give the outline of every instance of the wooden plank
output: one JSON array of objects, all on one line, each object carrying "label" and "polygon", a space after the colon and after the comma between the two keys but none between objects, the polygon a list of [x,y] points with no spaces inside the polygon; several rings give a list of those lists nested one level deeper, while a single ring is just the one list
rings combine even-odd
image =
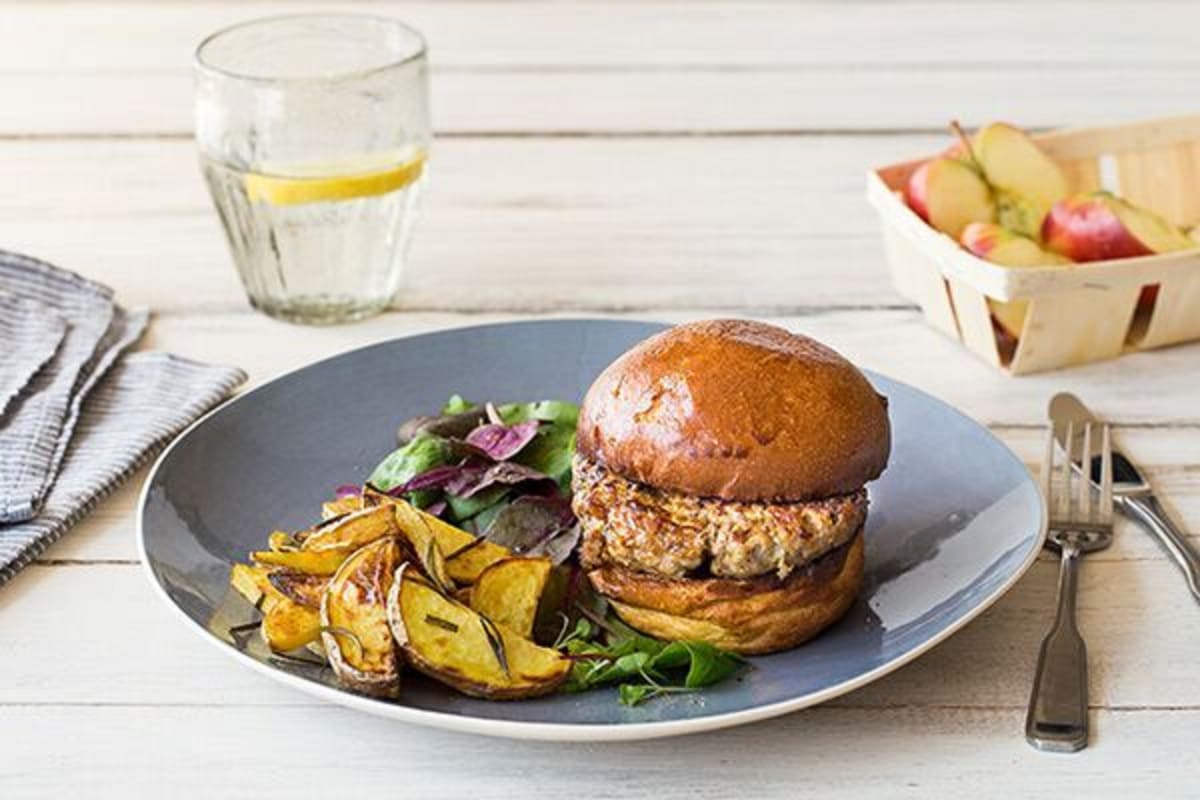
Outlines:
[{"label": "wooden plank", "polygon": [[[597,746],[503,741],[414,728],[332,707],[318,709],[108,708],[0,708],[0,724],[22,733],[8,741],[0,782],[12,796],[57,798],[73,787],[96,799],[144,796],[259,798],[329,786],[345,796],[401,792],[404,797],[441,796],[496,800],[527,796],[531,785],[547,795],[598,798],[717,798],[752,792],[755,797],[941,797],[970,792],[972,797],[1003,798],[1024,795],[1033,784],[1049,795],[1111,798],[1138,796],[1185,797],[1195,788],[1186,744],[1200,722],[1196,710],[1095,712],[1096,741],[1091,748],[1070,758],[1043,754],[1031,749],[1021,737],[1022,714],[1017,710],[812,710],[756,725],[683,739]],[[63,748],[64,731],[69,731],[71,747]]]},{"label": "wooden plank", "polygon": [[[904,65],[974,66],[982,64],[1057,67],[1122,63],[1132,65],[1188,65],[1196,55],[1188,23],[1200,19],[1200,11],[1178,3],[1138,2],[1137,13],[1118,5],[1040,2],[1036,25],[1001,0],[974,4],[967,13],[947,13],[946,3],[907,2],[901,14],[881,14],[876,5],[856,3],[783,4],[726,2],[695,5],[663,2],[616,6],[602,2],[554,3],[532,2],[481,3],[470,6],[434,2],[372,3],[371,12],[399,17],[424,32],[438,63],[459,68],[586,66],[721,67],[848,64],[893,67]],[[241,20],[303,8],[362,10],[362,4],[271,3],[185,3],[158,6],[133,3],[107,3],[102,7],[58,7],[26,2],[5,6],[6,46],[0,54],[0,68],[34,71],[40,68],[187,69],[194,46],[208,33]],[[57,36],[36,41],[19,34],[53,25]],[[1079,24],[1085,9],[1087,25]]]},{"label": "wooden plank", "polygon": [[[512,2],[497,6],[426,3],[370,4],[370,11],[398,15],[422,29],[431,41],[436,121],[440,132],[557,131],[749,131],[941,128],[952,114],[975,123],[998,117],[1037,127],[1094,123],[1175,113],[1193,106],[1188,89],[1200,76],[1188,31],[1200,18],[1200,8],[1176,4],[1142,4],[1134,15],[1115,5],[1081,8],[1073,3],[1041,3],[1036,26],[1000,2],[975,4],[968,13],[947,13],[945,4],[906,4],[904,14],[880,14],[873,4],[647,4],[611,6],[593,3]],[[190,56],[202,36],[234,21],[297,8],[295,4],[205,4],[70,6],[7,5],[0,49],[0,134],[184,133],[191,129]]]},{"label": "wooden plank", "polygon": [[[877,221],[862,197],[867,167],[935,149],[942,138],[917,136],[891,140],[866,137],[683,139],[518,139],[446,140],[434,147],[432,184],[421,214],[399,304],[411,308],[475,309],[634,308],[661,306],[761,307],[898,304],[882,262]],[[0,142],[0,171],[21,190],[0,197],[0,243],[97,277],[112,285],[125,303],[167,311],[246,308],[220,228],[199,175],[192,144],[186,141]]]},{"label": "wooden plank", "polygon": [[[152,594],[141,567],[134,565],[90,565],[73,567],[31,567],[17,576],[0,595],[0,645],[7,656],[0,664],[0,706],[19,704],[84,704],[98,701],[111,704],[292,705],[322,703],[272,682],[237,663],[192,632]],[[1200,707],[1200,690],[1191,667],[1200,625],[1194,601],[1172,565],[1161,559],[1137,561],[1088,561],[1081,572],[1080,621],[1092,655],[1091,701],[1098,707]],[[879,683],[834,702],[855,707],[1021,707],[1026,703],[1038,645],[1053,616],[1057,564],[1045,558],[993,609],[933,651]]]},{"label": "wooden plank", "polygon": [[[1187,88],[1200,80],[1200,67],[1129,69],[1099,65],[1082,69],[1050,70],[1019,66],[962,70],[917,67],[893,71],[847,67],[733,70],[702,68],[665,72],[646,68],[608,72],[564,67],[547,72],[458,72],[434,67],[431,86],[437,135],[521,134],[525,133],[627,135],[651,132],[728,133],[863,131],[941,131],[952,116],[971,126],[1000,118],[1035,128],[1101,124],[1180,113],[1194,106]],[[186,72],[92,72],[61,74],[0,74],[0,92],[10,100],[0,107],[0,136],[189,135],[192,128],[192,81]],[[1104,86],[1106,103],[1094,102],[1096,86]],[[136,80],[138,91],[129,91],[130,80]]]}]

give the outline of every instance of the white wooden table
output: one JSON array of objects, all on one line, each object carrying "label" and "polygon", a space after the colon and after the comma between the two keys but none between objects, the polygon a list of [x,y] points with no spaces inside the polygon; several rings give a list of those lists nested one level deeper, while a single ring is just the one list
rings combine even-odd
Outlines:
[{"label": "white wooden table", "polygon": [[[158,314],[145,346],[245,366],[255,382],[332,353],[395,335],[537,313],[602,314],[673,320],[734,313],[778,321],[827,341],[861,364],[924,388],[986,424],[1030,462],[1036,461],[1046,400],[1055,389],[1072,389],[1119,423],[1120,442],[1144,466],[1183,524],[1200,532],[1200,346],[1181,347],[1053,375],[1010,380],[993,372],[929,329],[886,281],[875,220],[861,197],[867,167],[939,148],[949,116],[973,124],[999,117],[1036,127],[1114,121],[1196,110],[1200,8],[1188,3],[558,3],[554,2],[373,4],[371,11],[400,15],[426,32],[432,46],[437,171],[397,311],[364,324],[324,329],[289,327],[253,314],[245,304],[197,171],[190,135],[190,53],[202,34],[282,7],[232,3],[121,5],[0,4],[0,246],[39,256],[112,284],[126,305],[150,305]],[[1081,599],[1082,626],[1091,650],[1094,745],[1075,757],[1038,754],[1022,740],[1022,721],[1038,642],[1050,620],[1057,565],[1047,556],[991,611],[910,667],[827,705],[762,724],[684,739],[611,746],[516,743],[407,727],[309,700],[237,665],[183,629],[153,595],[135,558],[133,509],[141,474],[0,593],[0,797],[130,796],[217,797],[311,795],[319,788],[407,797],[721,797],[735,795],[1019,796],[1029,792],[1100,796],[1195,796],[1200,790],[1195,748],[1200,729],[1200,609],[1148,535],[1122,522],[1114,546],[1085,563]]]}]

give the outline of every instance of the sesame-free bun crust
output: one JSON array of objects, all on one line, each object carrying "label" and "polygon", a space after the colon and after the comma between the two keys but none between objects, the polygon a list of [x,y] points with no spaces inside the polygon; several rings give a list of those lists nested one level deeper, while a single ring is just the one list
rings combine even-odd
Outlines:
[{"label": "sesame-free bun crust", "polygon": [[768,324],[738,320],[715,320],[678,326],[645,340],[617,359],[596,379],[583,402],[578,429],[578,451],[624,477],[660,489],[745,502],[797,501],[853,492],[882,473],[890,451],[890,430],[885,401],[852,364],[819,342]]},{"label": "sesame-free bun crust", "polygon": [[587,573],[594,589],[606,596],[619,617],[629,625],[653,637],[668,640],[700,640],[740,654],[760,654],[790,649],[808,640],[842,617],[853,603],[863,583],[864,539],[861,531],[849,542],[782,580],[771,576],[747,580],[711,578],[668,579],[613,566],[600,567]]}]

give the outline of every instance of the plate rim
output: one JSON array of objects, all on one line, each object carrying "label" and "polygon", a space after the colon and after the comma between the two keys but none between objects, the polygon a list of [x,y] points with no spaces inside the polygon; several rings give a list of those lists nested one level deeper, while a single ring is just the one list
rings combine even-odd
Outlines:
[{"label": "plate rim", "polygon": [[953,413],[983,432],[1024,470],[1038,500],[1039,528],[1029,554],[1010,576],[960,618],[918,646],[869,671],[817,691],[774,703],[691,719],[622,723],[549,723],[467,716],[385,702],[312,681],[272,666],[225,644],[192,618],[171,598],[153,570],[146,543],[145,515],[150,490],[169,455],[199,427],[218,414],[280,380],[335,359],[396,342],[455,331],[466,331],[549,322],[576,323],[648,323],[670,327],[676,324],[657,320],[601,317],[556,317],[548,319],[518,319],[471,325],[453,326],[388,338],[349,349],[288,370],[215,406],[182,430],[156,458],[137,496],[136,539],[141,569],[158,597],[201,639],[250,668],[286,686],[323,700],[381,717],[451,731],[518,740],[597,742],[648,740],[718,730],[773,718],[820,704],[863,687],[918,659],[980,616],[1013,587],[1037,559],[1044,546],[1048,523],[1046,501],[1030,474],[1013,450],[988,428],[950,404],[910,384],[871,370],[862,371],[896,383]]}]

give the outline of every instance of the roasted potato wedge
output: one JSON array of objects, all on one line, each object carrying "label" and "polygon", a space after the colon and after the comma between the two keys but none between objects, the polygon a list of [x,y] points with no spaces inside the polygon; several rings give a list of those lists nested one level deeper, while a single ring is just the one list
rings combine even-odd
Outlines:
[{"label": "roasted potato wedge", "polygon": [[362,498],[358,496],[348,496],[327,501],[322,504],[322,518],[326,520],[362,510],[365,506],[363,505]]},{"label": "roasted potato wedge", "polygon": [[318,609],[303,605],[281,595],[264,615],[261,628],[262,638],[271,650],[282,652],[287,652],[303,647],[316,640],[320,634],[321,624]]},{"label": "roasted potato wedge", "polygon": [[398,528],[412,541],[418,554],[423,553],[423,543],[431,537],[436,541],[445,559],[447,573],[457,584],[473,584],[481,572],[492,564],[512,555],[511,551],[499,545],[483,540],[440,519],[417,509],[407,502],[387,497],[392,503]]},{"label": "roasted potato wedge", "polygon": [[[278,570],[270,567],[236,564],[231,571],[230,584],[263,614],[261,633],[265,643],[274,651],[285,652],[302,647],[315,640],[320,632],[319,614],[316,607],[299,602],[276,585]],[[300,587],[294,587],[298,593]]]},{"label": "roasted potato wedge", "polygon": [[429,676],[466,694],[489,699],[521,699],[550,693],[567,680],[572,662],[554,650],[538,646],[502,625],[497,625],[464,605],[439,593],[427,580],[405,565],[398,572],[389,592],[387,616],[395,641],[404,652],[407,663]]},{"label": "roasted potato wedge", "polygon": [[352,689],[368,695],[386,697],[395,696],[399,690],[401,662],[388,623],[386,605],[390,585],[406,551],[396,537],[384,537],[363,547],[346,560],[331,580],[324,595],[320,611],[321,637],[330,665],[340,681]]},{"label": "roasted potato wedge", "polygon": [[304,606],[315,609],[319,609],[329,580],[326,576],[306,573],[294,570],[281,568],[270,571],[267,576],[270,584],[280,594],[290,600]]},{"label": "roasted potato wedge", "polygon": [[503,625],[525,638],[531,638],[541,596],[552,568],[550,559],[538,557],[513,557],[496,562],[481,572],[471,590],[469,605],[474,611],[487,617],[497,624]]},{"label": "roasted potato wedge", "polygon": [[270,550],[280,552],[295,550],[298,545],[291,533],[281,530],[275,530],[270,533],[268,537],[268,545]]},{"label": "roasted potato wedge", "polygon": [[251,553],[251,559],[257,563],[284,568],[316,576],[328,576],[334,574],[338,568],[353,552],[353,548],[340,547],[319,550],[261,551]]},{"label": "roasted potato wedge", "polygon": [[302,543],[303,551],[346,550],[353,551],[384,537],[397,535],[398,531],[396,519],[390,508],[378,507],[354,512],[342,517],[332,519],[315,527]]},{"label": "roasted potato wedge", "polygon": [[263,566],[253,566],[246,564],[234,564],[230,574],[230,585],[252,605],[264,611],[266,606],[277,599],[278,593],[270,583],[269,576],[271,568]]}]

